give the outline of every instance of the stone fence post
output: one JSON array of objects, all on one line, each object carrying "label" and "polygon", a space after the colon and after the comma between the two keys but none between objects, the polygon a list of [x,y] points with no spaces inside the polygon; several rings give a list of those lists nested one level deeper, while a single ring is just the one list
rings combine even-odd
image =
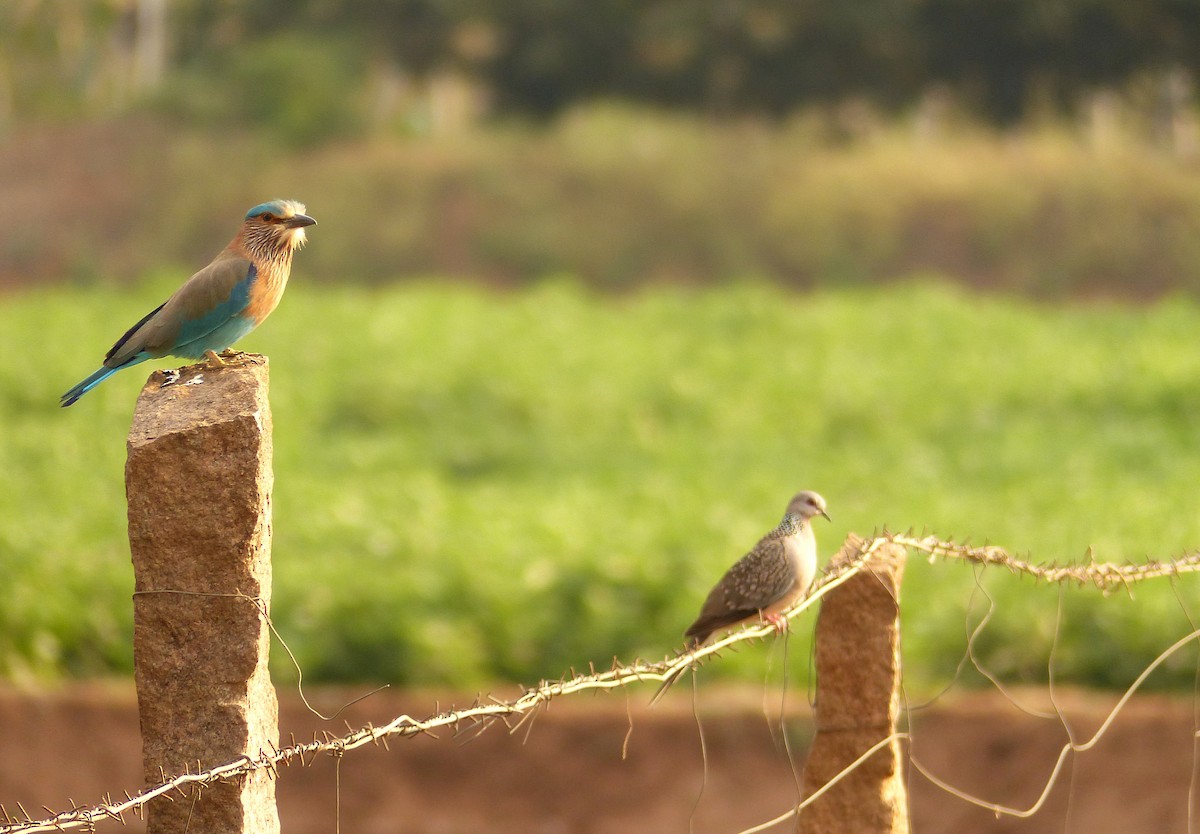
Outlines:
[{"label": "stone fence post", "polygon": [[[172,382],[163,372],[153,373],[138,399],[129,436],[126,471],[129,535],[135,578],[134,613],[134,655],[146,784],[152,785],[177,774],[222,764],[278,744],[278,705],[268,671],[269,629],[257,606],[269,612],[271,581],[270,544],[271,526],[272,444],[267,362],[262,356],[244,355],[215,370],[193,365]],[[279,834],[274,782],[264,769],[249,776],[149,803],[148,834]]]},{"label": "stone fence post", "polygon": [[[875,745],[894,732],[900,709],[900,651],[899,594],[906,553],[899,545],[888,545],[876,553],[860,572],[823,598],[818,618],[815,641],[816,663],[816,733],[803,773],[804,796],[809,797]],[[909,831],[907,799],[899,742],[894,740],[873,754],[800,813],[796,830],[802,834],[825,832],[854,832],[858,834],[905,834]],[[836,559],[856,559],[863,541],[851,535]]]}]

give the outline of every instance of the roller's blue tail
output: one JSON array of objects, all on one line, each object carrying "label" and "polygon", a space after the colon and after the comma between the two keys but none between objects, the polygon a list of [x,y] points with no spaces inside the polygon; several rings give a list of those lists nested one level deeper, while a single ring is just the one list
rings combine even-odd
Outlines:
[{"label": "roller's blue tail", "polygon": [[61,396],[61,407],[66,407],[73,404],[86,393],[113,374],[121,368],[102,367],[87,377]]}]

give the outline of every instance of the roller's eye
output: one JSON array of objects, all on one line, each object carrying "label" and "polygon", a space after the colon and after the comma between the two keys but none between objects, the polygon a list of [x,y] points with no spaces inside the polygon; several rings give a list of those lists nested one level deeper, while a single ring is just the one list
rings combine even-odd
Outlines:
[{"label": "roller's eye", "polygon": [[267,212],[260,215],[262,221],[268,223],[272,223],[276,221],[276,216],[269,212]]}]

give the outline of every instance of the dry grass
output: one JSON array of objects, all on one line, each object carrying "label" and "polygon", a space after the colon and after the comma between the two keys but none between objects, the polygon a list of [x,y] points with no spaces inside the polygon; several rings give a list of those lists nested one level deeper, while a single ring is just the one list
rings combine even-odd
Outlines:
[{"label": "dry grass", "polygon": [[961,131],[922,141],[904,125],[881,128],[855,141],[831,142],[809,122],[721,124],[596,106],[572,113],[546,129],[505,124],[447,137],[379,138],[330,143],[309,151],[277,147],[250,135],[184,133],[153,120],[35,131],[16,137],[0,149],[0,170],[9,198],[0,205],[0,280],[13,284],[60,280],[122,281],[165,263],[200,264],[228,238],[244,208],[279,194],[303,199],[321,222],[306,258],[323,280],[380,282],[416,275],[452,275],[514,285],[565,272],[596,288],[619,289],[650,283],[713,283],[752,275],[802,287],[863,284],[932,270],[978,286],[1048,297],[1095,295],[1144,298],[1200,288],[1200,166],[1136,141],[1111,141],[1098,148],[1063,130],[1039,129],[1006,136]]}]

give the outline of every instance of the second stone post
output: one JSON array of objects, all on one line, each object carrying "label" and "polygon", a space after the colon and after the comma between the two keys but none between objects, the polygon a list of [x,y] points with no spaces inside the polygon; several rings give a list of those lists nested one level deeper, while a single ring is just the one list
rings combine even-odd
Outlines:
[{"label": "second stone post", "polygon": [[[894,738],[843,775],[859,757],[894,733],[899,714],[901,685],[899,596],[906,552],[897,545],[887,545],[875,553],[858,574],[830,592],[822,601],[816,629],[816,734],[802,775],[805,798],[841,775],[841,779],[800,813],[796,830],[804,834],[839,831],[861,834],[908,834],[907,800],[899,742]],[[851,536],[836,559],[852,560],[858,557],[862,541]]]}]

